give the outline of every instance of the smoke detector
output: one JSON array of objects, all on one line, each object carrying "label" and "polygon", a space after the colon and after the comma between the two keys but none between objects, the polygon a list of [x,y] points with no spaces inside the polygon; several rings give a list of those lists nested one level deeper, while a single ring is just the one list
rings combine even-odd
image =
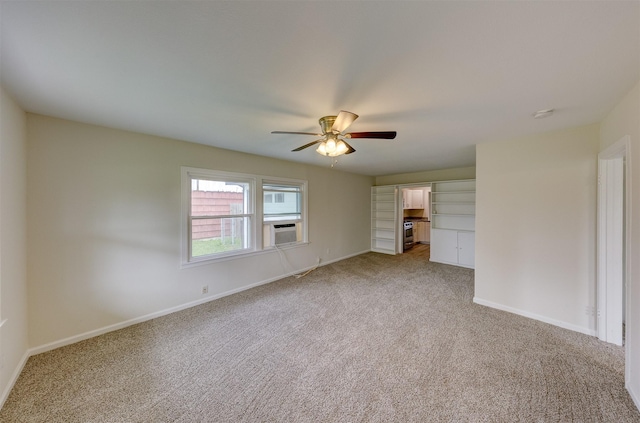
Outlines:
[{"label": "smoke detector", "polygon": [[552,109],[543,109],[545,110],[540,110],[535,112],[532,116],[536,119],[540,119],[545,118],[551,116],[554,112],[556,110]]}]

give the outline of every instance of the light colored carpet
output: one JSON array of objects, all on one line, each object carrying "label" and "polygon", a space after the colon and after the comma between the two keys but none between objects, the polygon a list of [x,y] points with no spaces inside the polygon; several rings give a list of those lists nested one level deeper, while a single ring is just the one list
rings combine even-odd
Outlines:
[{"label": "light colored carpet", "polygon": [[289,278],[30,358],[0,414],[1,422],[589,422],[639,422],[640,415],[624,388],[624,349],[602,343],[596,339],[525,318],[473,304],[473,270],[427,262],[418,248],[410,254],[391,256],[369,253],[320,268],[301,279]]}]

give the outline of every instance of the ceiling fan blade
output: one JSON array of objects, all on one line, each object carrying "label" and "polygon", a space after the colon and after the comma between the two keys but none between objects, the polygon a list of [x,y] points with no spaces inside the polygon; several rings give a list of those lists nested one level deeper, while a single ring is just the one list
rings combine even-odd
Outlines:
[{"label": "ceiling fan blade", "polygon": [[298,132],[280,131],[272,131],[271,134],[292,134],[307,135],[322,136],[323,134],[318,133],[302,132]]},{"label": "ceiling fan blade", "polygon": [[386,131],[384,132],[356,132],[345,134],[345,137],[350,138],[360,138],[381,139],[394,139],[398,133],[395,131]]},{"label": "ceiling fan blade", "polygon": [[332,132],[342,133],[345,130],[358,118],[358,115],[347,111],[341,110],[336,118],[336,119],[331,128]]},{"label": "ceiling fan blade", "polygon": [[319,139],[299,147],[291,151],[294,152],[299,151],[309,147],[320,142],[324,141],[324,139]]},{"label": "ceiling fan blade", "polygon": [[348,148],[347,152],[343,154],[350,154],[356,151],[353,147],[346,142],[347,141],[342,140],[344,143]]}]

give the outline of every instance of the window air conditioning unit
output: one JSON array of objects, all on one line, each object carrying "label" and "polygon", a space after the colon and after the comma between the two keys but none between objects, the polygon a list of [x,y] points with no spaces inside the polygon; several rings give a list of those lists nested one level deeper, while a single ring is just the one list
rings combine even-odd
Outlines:
[{"label": "window air conditioning unit", "polygon": [[271,245],[277,246],[282,245],[289,244],[297,242],[297,229],[295,223],[275,223],[271,225]]}]

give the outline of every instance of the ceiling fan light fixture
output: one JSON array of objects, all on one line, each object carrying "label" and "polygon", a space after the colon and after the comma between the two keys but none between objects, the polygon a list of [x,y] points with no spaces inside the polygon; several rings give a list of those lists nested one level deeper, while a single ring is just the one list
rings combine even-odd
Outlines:
[{"label": "ceiling fan light fixture", "polygon": [[329,155],[327,154],[326,143],[324,142],[322,142],[315,151],[324,156],[325,156]]},{"label": "ceiling fan light fixture", "polygon": [[326,146],[326,150],[328,154],[331,154],[335,152],[337,147],[336,139],[332,137],[330,137],[326,140],[325,144]]},{"label": "ceiling fan light fixture", "polygon": [[345,154],[349,149],[348,148],[344,141],[341,140],[337,142],[336,149],[336,156],[339,155]]},{"label": "ceiling fan light fixture", "polygon": [[[322,137],[292,150],[292,152],[296,152],[318,144],[316,152],[324,156],[334,158],[341,155],[354,153],[356,151],[345,139],[359,138],[378,139],[395,139],[396,135],[396,131],[353,132],[345,133],[345,130],[358,118],[357,114],[342,110],[337,116],[331,115],[325,116],[319,119],[319,123],[323,133],[279,131],[272,131],[271,134],[291,134],[312,135]],[[334,159],[332,166],[336,163],[337,159]]]},{"label": "ceiling fan light fixture", "polygon": [[321,143],[315,151],[324,156],[332,157],[336,157],[346,153],[350,150],[349,149],[345,142],[341,140],[336,141],[335,139],[329,138],[328,140]]}]

